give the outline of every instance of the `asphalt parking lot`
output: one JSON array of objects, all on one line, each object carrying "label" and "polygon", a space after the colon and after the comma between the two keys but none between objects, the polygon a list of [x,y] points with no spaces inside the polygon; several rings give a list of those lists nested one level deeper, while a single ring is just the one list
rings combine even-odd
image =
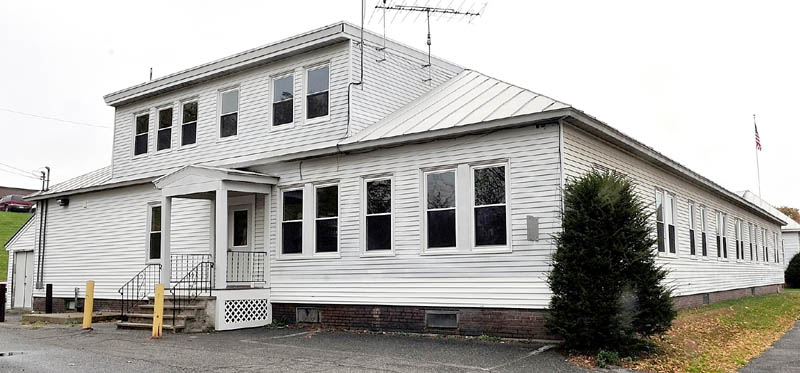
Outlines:
[{"label": "asphalt parking lot", "polygon": [[0,325],[0,372],[50,372],[203,371],[226,372],[258,371],[327,372],[483,372],[580,372],[584,370],[565,362],[563,357],[547,344],[487,341],[476,339],[322,331],[292,328],[274,329],[261,328],[205,334],[165,334],[163,339],[151,340],[147,331],[117,330],[112,323],[98,323],[91,332],[82,331],[79,326],[48,325],[39,327],[9,323]]}]

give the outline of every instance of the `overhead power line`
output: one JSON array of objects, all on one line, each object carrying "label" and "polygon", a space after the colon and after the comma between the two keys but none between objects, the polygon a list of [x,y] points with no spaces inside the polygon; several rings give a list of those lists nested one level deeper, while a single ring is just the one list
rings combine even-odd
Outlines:
[{"label": "overhead power line", "polygon": [[21,169],[2,163],[0,163],[0,166],[7,167],[8,169],[4,168],[0,168],[0,172],[1,171],[18,176],[23,177],[39,180],[41,178],[34,176],[32,172],[25,171]]},{"label": "overhead power line", "polygon": [[107,129],[111,129],[111,127],[107,126],[89,123],[76,121],[47,116],[29,113],[8,109],[4,108],[0,108],[0,111],[3,111],[20,115],[26,116],[58,122],[76,125]]}]

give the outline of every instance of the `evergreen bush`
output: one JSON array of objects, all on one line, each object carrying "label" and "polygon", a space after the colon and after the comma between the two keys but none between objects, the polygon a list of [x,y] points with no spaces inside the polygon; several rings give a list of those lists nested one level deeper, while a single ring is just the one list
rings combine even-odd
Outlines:
[{"label": "evergreen bush", "polygon": [[666,331],[676,315],[671,298],[671,290],[663,284],[667,271],[655,263],[655,248],[656,240],[647,205],[637,198],[633,184],[620,173],[593,170],[582,177],[569,180],[564,191],[564,209],[562,213],[562,231],[555,236],[556,250],[552,258],[552,270],[547,278],[552,294],[547,325],[550,332],[563,337],[568,349],[593,350],[603,349],[619,351],[620,346],[629,345],[637,339]]},{"label": "evergreen bush", "polygon": [[800,252],[791,259],[789,263],[785,272],[785,282],[787,287],[792,288],[800,288]]}]

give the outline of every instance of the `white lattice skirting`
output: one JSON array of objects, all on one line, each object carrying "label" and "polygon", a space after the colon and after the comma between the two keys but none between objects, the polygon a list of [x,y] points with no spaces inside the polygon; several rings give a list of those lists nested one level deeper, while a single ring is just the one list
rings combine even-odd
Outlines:
[{"label": "white lattice skirting", "polygon": [[251,289],[249,290],[239,290],[219,291],[216,295],[216,313],[215,317],[216,321],[216,330],[227,330],[263,326],[271,323],[272,316],[268,289]]}]

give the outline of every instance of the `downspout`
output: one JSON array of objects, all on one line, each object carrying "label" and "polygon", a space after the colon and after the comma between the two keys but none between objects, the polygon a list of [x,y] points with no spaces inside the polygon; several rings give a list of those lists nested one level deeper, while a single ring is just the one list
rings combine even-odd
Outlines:
[{"label": "downspout", "polygon": [[[49,204],[49,200],[47,199],[39,201],[39,236],[37,251],[38,253],[37,263],[36,284],[36,289],[44,289],[43,277],[44,257],[44,252],[46,245],[46,228],[47,212]],[[45,166],[46,172],[42,171],[42,179],[43,183],[42,188],[42,192],[49,190],[50,174],[50,168]]]},{"label": "downspout", "polygon": [[347,125],[345,134],[343,138],[347,138],[350,134],[351,120],[351,88],[355,85],[363,85],[364,69],[364,23],[366,0],[362,0],[362,7],[360,37],[360,77],[358,82],[351,82],[348,84],[347,107]]}]

